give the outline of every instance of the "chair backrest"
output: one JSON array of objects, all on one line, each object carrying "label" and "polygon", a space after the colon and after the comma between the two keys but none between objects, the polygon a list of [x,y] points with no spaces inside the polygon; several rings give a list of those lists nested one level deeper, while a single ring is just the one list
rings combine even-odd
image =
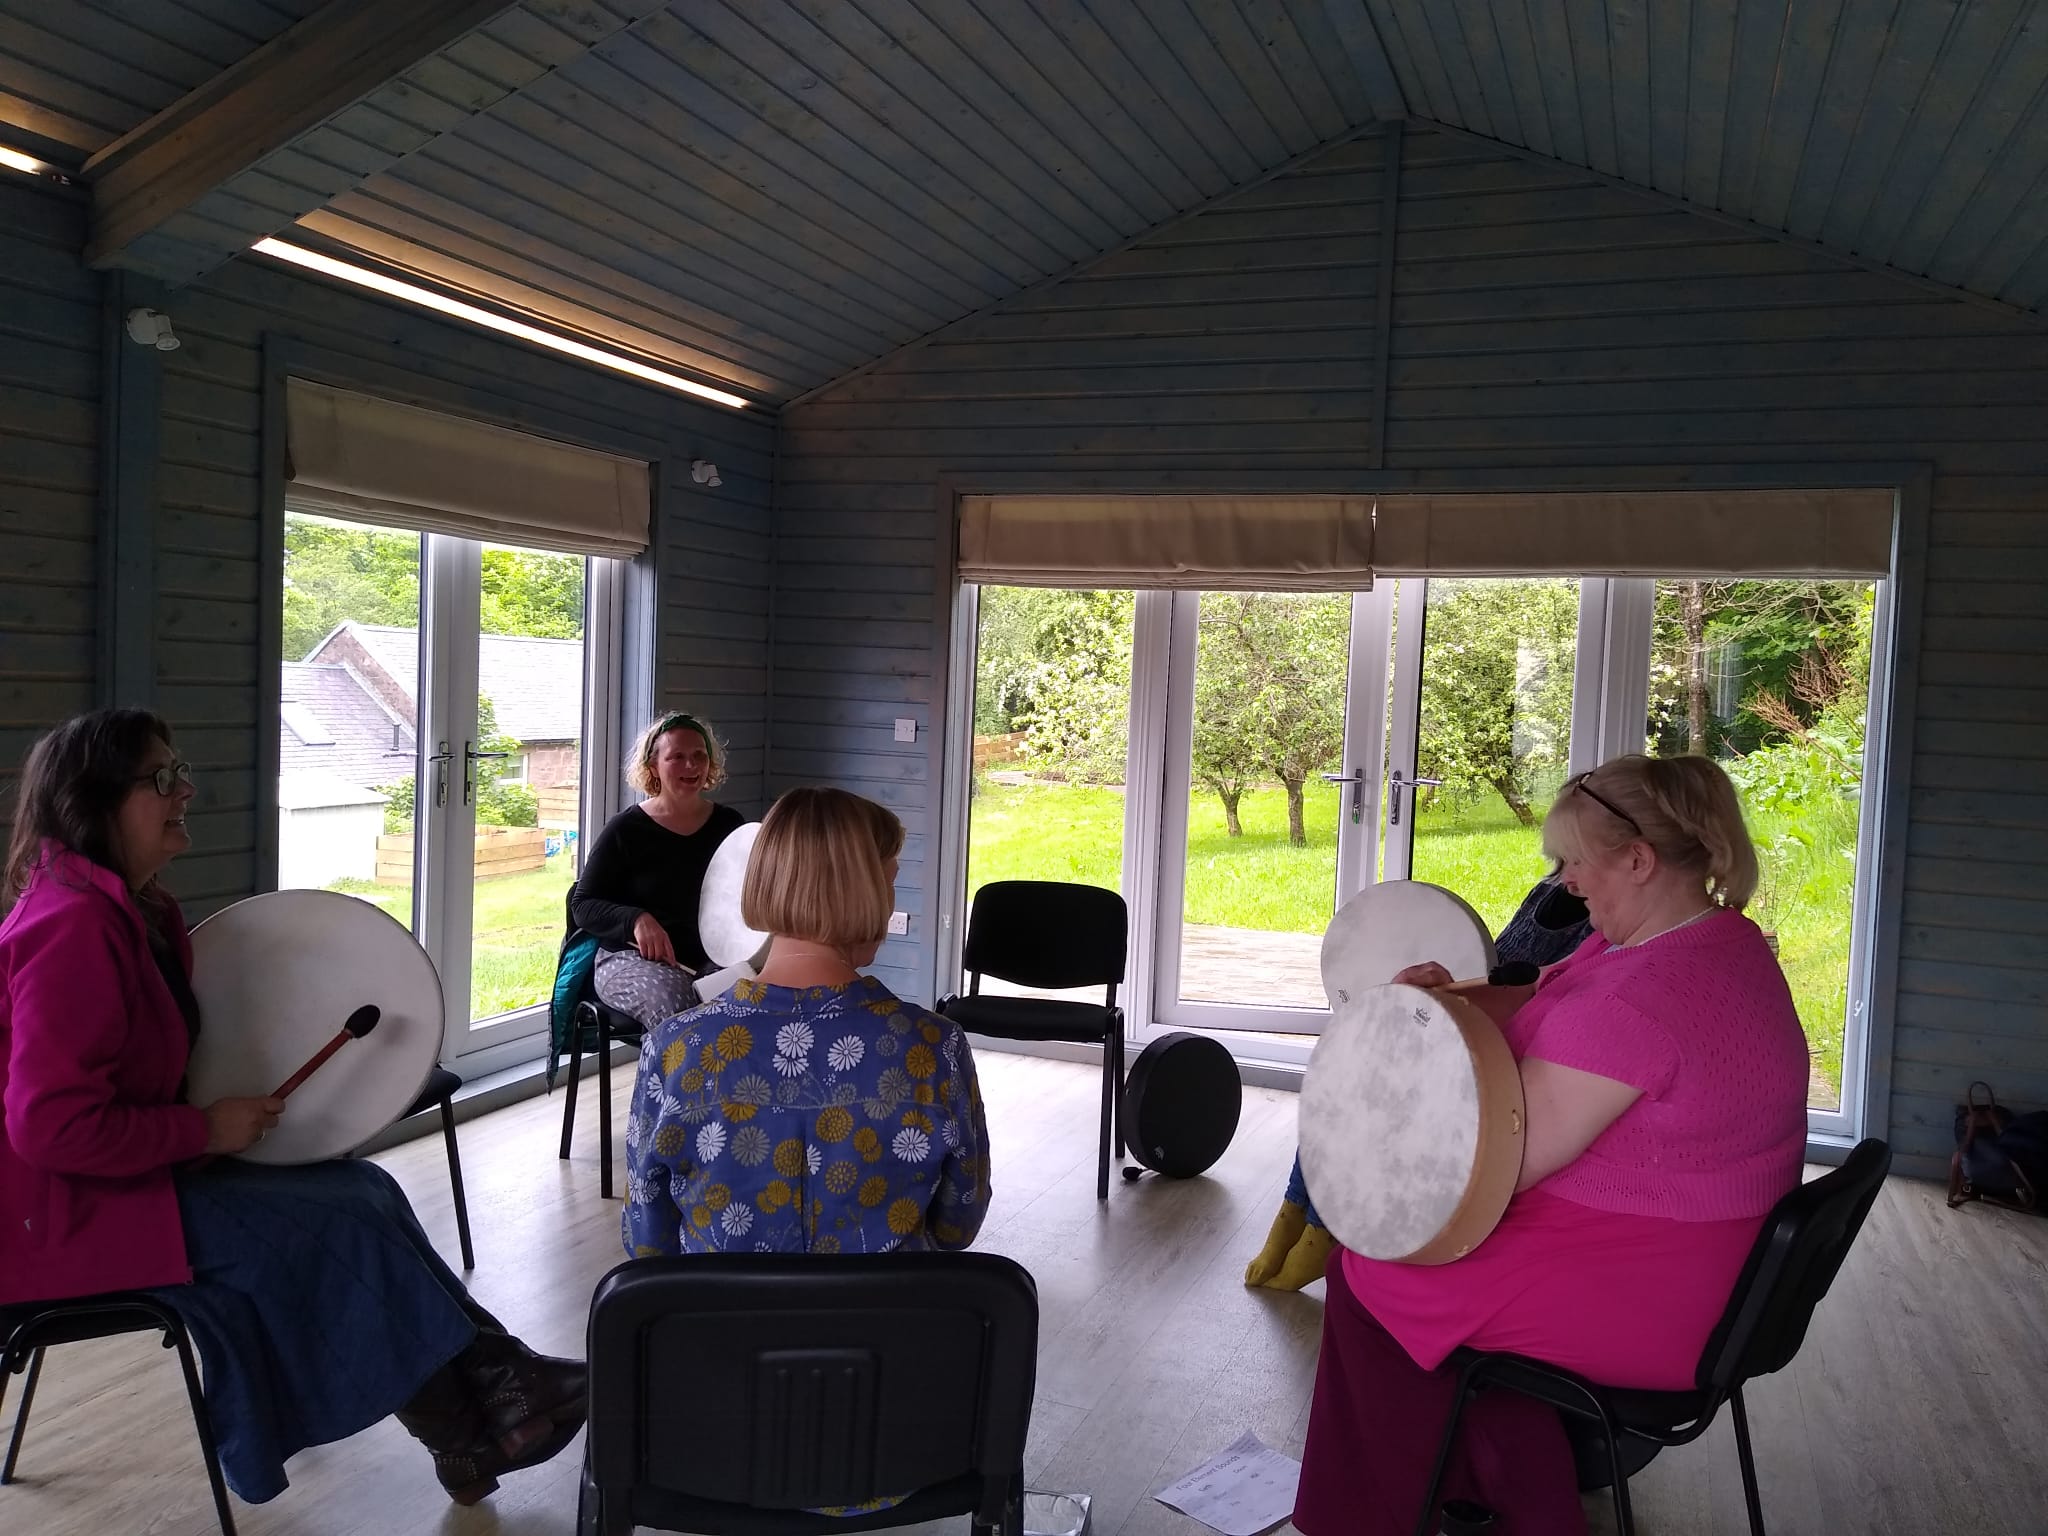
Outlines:
[{"label": "chair backrest", "polygon": [[716,1254],[630,1261],[603,1278],[593,1298],[588,1339],[590,1394],[588,1454],[592,1481],[608,1495],[636,1491],[766,1510],[796,1510],[850,1504],[978,1479],[968,1496],[993,1520],[1020,1479],[1035,1381],[1038,1315],[1035,1286],[1024,1268],[1003,1256],[962,1252],[859,1256]]},{"label": "chair backrest", "polygon": [[1128,921],[1126,904],[1118,892],[1078,883],[1016,880],[992,882],[980,888],[972,902],[962,966],[974,975],[987,974],[1024,986],[1046,989],[1121,985],[1125,975]]},{"label": "chair backrest", "polygon": [[1857,1146],[1842,1166],[1786,1195],[1767,1217],[1721,1319],[1706,1344],[1695,1381],[1701,1390],[1723,1395],[1746,1379],[1777,1371],[1790,1362],[1803,1341],[1813,1313],[1830,1288],[1888,1173],[1892,1152],[1886,1142],[1872,1137]]}]

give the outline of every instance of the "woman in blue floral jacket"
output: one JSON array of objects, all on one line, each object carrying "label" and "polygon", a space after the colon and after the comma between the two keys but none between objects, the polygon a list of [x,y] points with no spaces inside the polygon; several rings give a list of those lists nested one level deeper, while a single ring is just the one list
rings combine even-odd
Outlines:
[{"label": "woman in blue floral jacket", "polygon": [[742,916],[774,939],[759,979],[648,1031],[629,1119],[624,1248],[633,1257],[705,1251],[861,1252],[968,1247],[983,1222],[990,1193],[985,1119],[968,1044],[958,1025],[898,998],[859,968],[871,963],[886,931],[904,830],[894,814],[869,800],[836,789],[806,788],[786,793],[765,816],[742,887]]}]

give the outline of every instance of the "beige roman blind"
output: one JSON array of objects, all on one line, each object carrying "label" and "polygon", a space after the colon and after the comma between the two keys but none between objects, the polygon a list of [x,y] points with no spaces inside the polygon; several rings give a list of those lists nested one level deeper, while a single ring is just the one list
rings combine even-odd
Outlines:
[{"label": "beige roman blind", "polygon": [[1069,588],[1180,588],[1256,590],[1311,590],[1370,586],[1373,503],[1361,498],[1128,496],[1066,497],[972,495],[961,497],[958,564],[961,580],[987,584]]},{"label": "beige roman blind", "polygon": [[960,500],[958,571],[964,582],[1044,587],[1347,590],[1369,588],[1373,575],[1791,576],[1884,577],[1890,571],[1895,497],[1890,489],[1730,490],[1641,493],[1399,494],[1365,497],[967,495]]},{"label": "beige roman blind", "polygon": [[593,555],[632,557],[648,547],[650,522],[650,466],[539,436],[293,378],[287,381],[288,504],[297,511],[405,527],[491,542]]},{"label": "beige roman blind", "polygon": [[1890,571],[1895,497],[1890,489],[1682,491],[1650,493],[1395,495],[1377,498],[1374,563],[1382,573],[1481,575],[1885,577]]}]

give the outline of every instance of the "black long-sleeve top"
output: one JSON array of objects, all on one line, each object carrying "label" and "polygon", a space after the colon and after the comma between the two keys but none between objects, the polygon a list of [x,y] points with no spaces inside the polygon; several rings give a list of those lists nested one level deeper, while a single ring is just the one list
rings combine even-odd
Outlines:
[{"label": "black long-sleeve top", "polygon": [[652,915],[668,934],[679,964],[699,973],[710,965],[697,928],[702,881],[718,845],[744,821],[735,809],[717,804],[702,827],[687,836],[668,831],[637,805],[615,816],[600,833],[586,856],[571,910],[575,923],[608,950],[632,949],[634,924],[643,912]]}]

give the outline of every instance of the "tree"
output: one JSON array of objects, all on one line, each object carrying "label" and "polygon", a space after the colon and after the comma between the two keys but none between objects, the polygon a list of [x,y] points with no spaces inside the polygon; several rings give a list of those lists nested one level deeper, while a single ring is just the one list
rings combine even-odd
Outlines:
[{"label": "tree", "polygon": [[1092,784],[1122,782],[1126,763],[1134,593],[1127,591],[1051,592],[1037,610],[1033,634],[1034,657],[1022,687],[1026,702],[1015,721],[1025,732],[1024,755],[1046,768]]},{"label": "tree", "polygon": [[585,560],[579,556],[487,546],[481,553],[481,632],[490,634],[569,639],[580,638],[583,632]]},{"label": "tree", "polygon": [[[1524,827],[1536,822],[1532,802],[1565,768],[1570,729],[1578,598],[1575,584],[1540,580],[1437,580],[1430,583],[1426,623],[1427,647],[1422,674],[1419,774],[1440,779],[1449,794],[1498,793]],[[1412,643],[1403,611],[1401,644]]]},{"label": "tree", "polygon": [[303,659],[343,620],[410,627],[418,624],[420,535],[345,524],[288,512],[285,525],[283,655],[288,659]]},{"label": "tree", "polygon": [[1290,844],[1306,846],[1303,790],[1310,776],[1338,765],[1342,753],[1350,607],[1347,595],[1205,593],[1202,602],[1204,668],[1213,669],[1211,708],[1218,730],[1208,738],[1210,763],[1230,768],[1240,789],[1247,770],[1244,754],[1225,738],[1234,729],[1250,744],[1252,758],[1283,785],[1287,796]]},{"label": "tree", "polygon": [[1716,754],[1724,750],[1742,752],[1784,737],[1784,721],[1757,713],[1748,702],[1764,696],[1793,700],[1794,713],[1810,724],[1822,706],[1803,701],[1793,675],[1818,654],[1847,659],[1862,644],[1857,676],[1868,677],[1867,632],[1871,588],[1867,583],[1818,581],[1685,581],[1659,582],[1656,599],[1649,738],[1655,749]]},{"label": "tree", "polygon": [[1202,594],[1193,715],[1191,770],[1196,782],[1218,794],[1224,809],[1228,837],[1242,836],[1239,808],[1242,796],[1262,766],[1257,727],[1253,712],[1255,690],[1246,653],[1236,641],[1232,619],[1233,593]]}]

